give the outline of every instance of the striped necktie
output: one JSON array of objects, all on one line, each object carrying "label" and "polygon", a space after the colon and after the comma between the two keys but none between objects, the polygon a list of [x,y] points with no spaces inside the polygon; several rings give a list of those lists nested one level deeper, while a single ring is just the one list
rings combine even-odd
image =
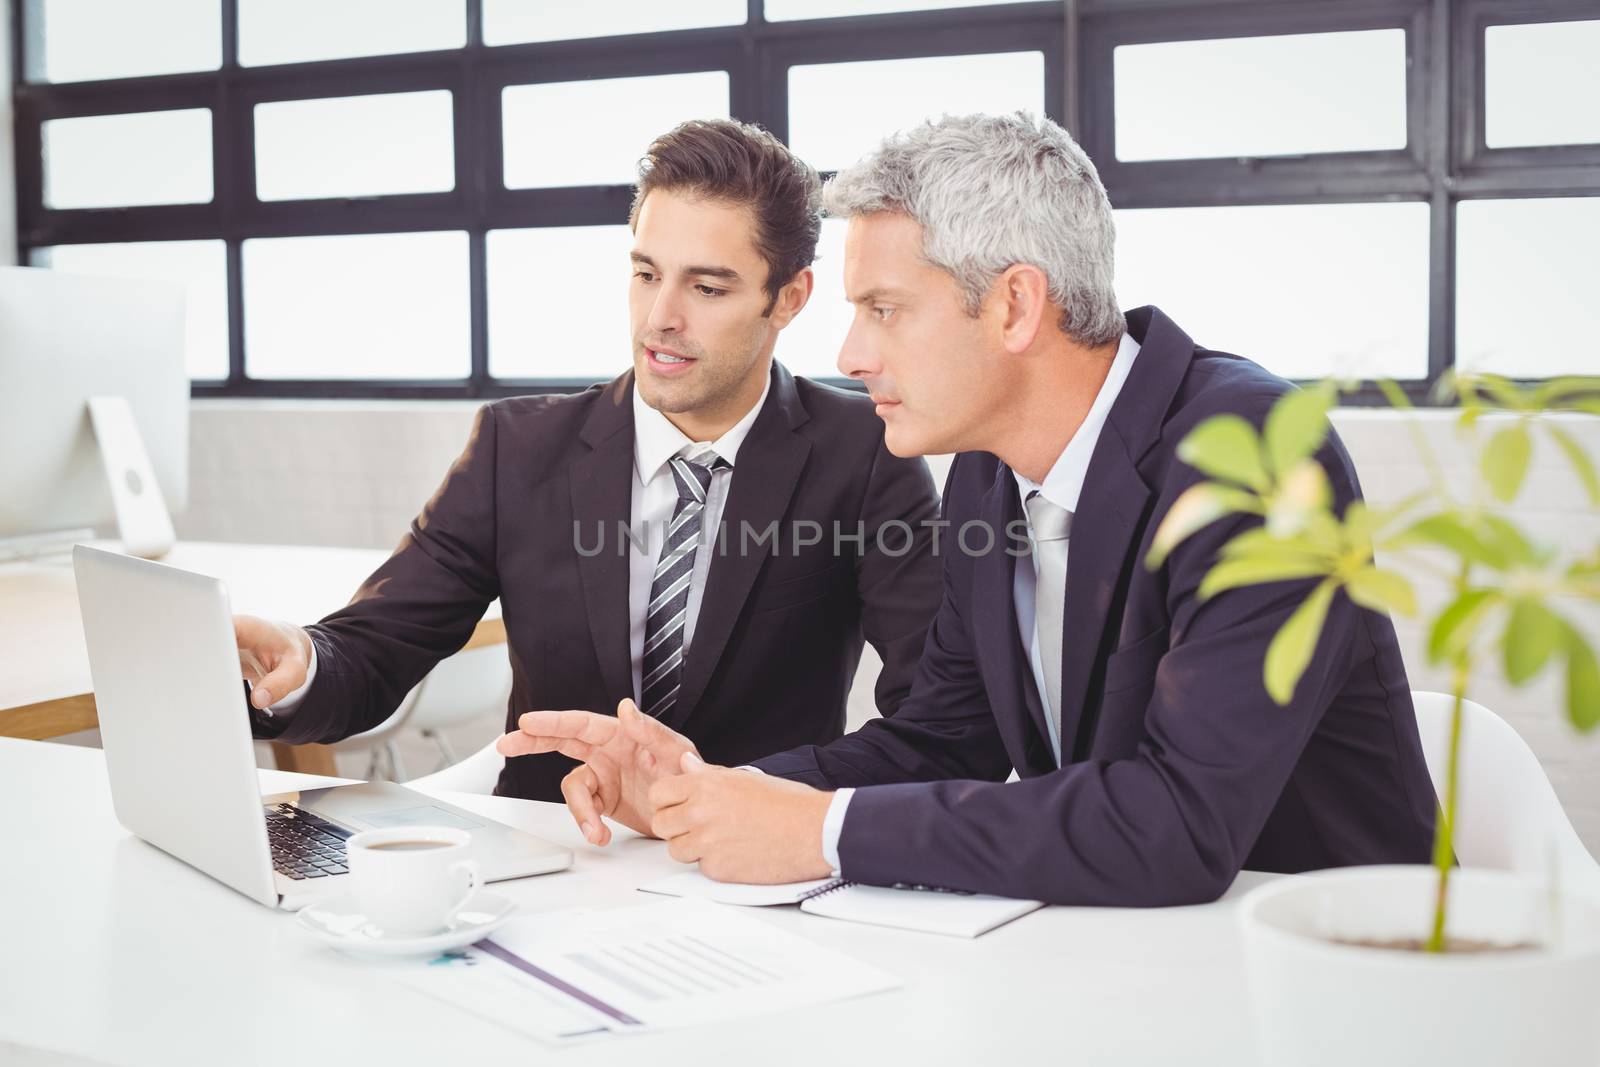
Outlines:
[{"label": "striped necktie", "polygon": [[726,460],[708,453],[711,463],[697,462],[674,456],[670,462],[679,497],[668,526],[661,554],[654,572],[646,621],[641,682],[641,708],[648,714],[660,718],[674,706],[680,685],[684,658],[684,631],[696,553],[702,527],[702,517],[714,471],[732,468]]}]

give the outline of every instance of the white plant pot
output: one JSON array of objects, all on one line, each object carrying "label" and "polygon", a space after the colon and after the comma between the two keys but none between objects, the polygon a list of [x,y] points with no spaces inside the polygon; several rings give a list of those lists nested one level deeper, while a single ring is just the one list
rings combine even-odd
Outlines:
[{"label": "white plant pot", "polygon": [[1261,1063],[1273,1067],[1380,1067],[1390,1065],[1593,1067],[1600,1062],[1600,901],[1570,894],[1553,899],[1546,885],[1506,872],[1458,869],[1451,873],[1447,932],[1451,937],[1503,944],[1536,943],[1545,947],[1528,951],[1436,954],[1335,943],[1336,939],[1388,940],[1427,938],[1437,885],[1435,869],[1426,866],[1348,867],[1278,880],[1250,892],[1242,902],[1240,912]]}]

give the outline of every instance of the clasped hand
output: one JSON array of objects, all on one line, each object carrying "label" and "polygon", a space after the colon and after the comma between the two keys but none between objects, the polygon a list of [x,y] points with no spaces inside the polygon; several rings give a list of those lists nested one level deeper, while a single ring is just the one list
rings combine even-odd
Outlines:
[{"label": "clasped hand", "polygon": [[832,794],[803,785],[749,771],[706,764],[691,741],[640,711],[631,699],[621,701],[615,718],[582,711],[533,711],[519,717],[519,730],[502,736],[496,750],[508,757],[557,751],[581,762],[560,784],[564,799],[587,842],[604,847],[612,838],[603,818],[610,818],[642,834],[666,839],[670,855],[681,862],[700,864],[702,872],[713,879],[751,883],[778,883],[825,877],[832,872],[821,851],[822,827]]}]

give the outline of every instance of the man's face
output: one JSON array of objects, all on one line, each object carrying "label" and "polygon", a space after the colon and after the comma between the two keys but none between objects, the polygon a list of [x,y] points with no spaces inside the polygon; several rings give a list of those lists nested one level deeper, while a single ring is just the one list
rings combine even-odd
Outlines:
[{"label": "man's face", "polygon": [[656,190],[648,194],[636,218],[629,300],[636,384],[644,401],[662,413],[716,416],[728,405],[749,404],[759,395],[777,332],[787,320],[761,314],[769,302],[764,286],[768,272],[754,242],[755,222],[749,208],[701,198],[686,191]]},{"label": "man's face", "polygon": [[922,259],[922,227],[897,211],[851,217],[845,241],[844,278],[846,296],[855,306],[855,317],[837,361],[841,373],[866,383],[885,425],[887,447],[899,457],[981,449],[1004,402],[1005,378],[995,328],[987,316],[967,316],[954,278]]}]

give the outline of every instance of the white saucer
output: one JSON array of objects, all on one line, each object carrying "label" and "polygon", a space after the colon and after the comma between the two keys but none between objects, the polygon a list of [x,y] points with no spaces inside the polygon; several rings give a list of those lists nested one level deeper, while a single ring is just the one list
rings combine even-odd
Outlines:
[{"label": "white saucer", "polygon": [[458,910],[445,930],[422,936],[398,937],[386,934],[359,912],[350,894],[341,894],[309,904],[297,913],[297,923],[336,949],[357,954],[391,956],[428,956],[467,946],[485,937],[515,912],[516,904],[509,899],[481,890]]}]

